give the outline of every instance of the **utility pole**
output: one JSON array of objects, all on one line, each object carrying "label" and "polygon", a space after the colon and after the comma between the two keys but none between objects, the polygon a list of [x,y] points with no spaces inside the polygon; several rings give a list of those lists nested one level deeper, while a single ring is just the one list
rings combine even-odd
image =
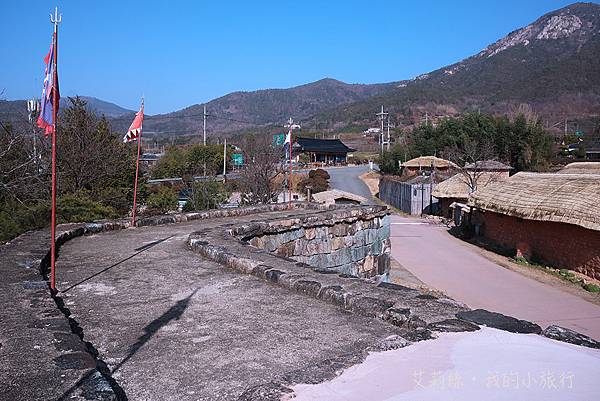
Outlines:
[{"label": "utility pole", "polygon": [[225,137],[224,141],[223,156],[224,156],[223,167],[223,178],[225,181],[226,172],[226,168],[227,156],[226,152],[227,146],[227,140]]},{"label": "utility pole", "polygon": [[433,160],[431,163],[431,167],[429,181],[429,205],[430,209],[429,214],[433,216],[433,197],[432,193],[433,187],[433,182],[435,170],[435,166]]},{"label": "utility pole", "polygon": [[425,118],[425,124],[427,127],[428,123],[428,111],[426,111]]},{"label": "utility pole", "polygon": [[203,145],[207,146],[206,145],[206,120],[207,116],[206,109],[206,105],[204,105],[203,108]]},{"label": "utility pole", "polygon": [[390,135],[390,117],[388,113],[387,120],[387,151],[391,150],[390,149],[390,142],[391,144]]},{"label": "utility pole", "polygon": [[384,107],[382,104],[381,108],[381,112],[380,112],[376,114],[380,120],[381,124],[381,129],[379,137],[380,138],[381,154],[383,153],[384,143],[384,136],[383,138],[384,132],[384,124],[385,118],[390,114],[386,112],[384,112]]}]

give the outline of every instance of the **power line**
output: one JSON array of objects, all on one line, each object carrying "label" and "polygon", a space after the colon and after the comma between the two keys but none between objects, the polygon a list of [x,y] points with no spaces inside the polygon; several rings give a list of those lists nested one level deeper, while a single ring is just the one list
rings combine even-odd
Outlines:
[{"label": "power line", "polygon": [[153,135],[162,134],[177,133],[181,133],[186,132],[191,134],[189,135],[196,135],[195,133],[191,133],[192,129],[180,129],[182,130],[178,130],[158,131],[144,131],[144,134],[151,134]]}]

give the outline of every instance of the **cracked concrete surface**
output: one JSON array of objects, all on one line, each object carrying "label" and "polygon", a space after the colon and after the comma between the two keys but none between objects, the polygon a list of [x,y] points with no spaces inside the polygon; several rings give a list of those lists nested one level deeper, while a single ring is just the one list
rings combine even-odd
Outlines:
[{"label": "cracked concrete surface", "polygon": [[47,232],[28,233],[0,249],[0,260],[7,266],[2,287],[14,302],[0,314],[0,398],[19,400],[51,399],[278,400],[295,384],[329,381],[348,367],[362,363],[370,351],[392,350],[436,336],[435,332],[479,330],[477,326],[454,317],[465,308],[451,299],[390,283],[375,283],[304,264],[251,247],[232,235],[244,227],[251,229],[266,220],[282,229],[303,221],[335,225],[338,219],[364,218],[376,209],[348,208],[334,212],[298,204],[295,211],[275,208],[255,208],[150,218],[144,227],[123,230],[127,222],[111,222],[63,227],[58,242],[62,244],[57,264],[59,294],[53,301],[36,269],[47,248]]},{"label": "cracked concrete surface", "polygon": [[[390,336],[398,334],[400,329],[382,321],[345,312],[336,306],[278,287],[252,276],[235,273],[218,264],[204,259],[187,248],[186,239],[191,232],[233,222],[256,220],[257,216],[218,219],[103,233],[74,239],[62,247],[58,267],[58,287],[63,290],[76,285],[61,295],[85,332],[85,339],[94,344],[116,380],[131,399],[197,400],[236,399],[247,389],[276,381],[289,372],[301,370],[325,360],[350,354],[361,360],[366,349],[377,346]],[[165,240],[128,259],[141,246],[161,240]],[[81,284],[77,283],[113,265],[103,273]],[[278,212],[269,216],[284,216],[289,213]]]}]

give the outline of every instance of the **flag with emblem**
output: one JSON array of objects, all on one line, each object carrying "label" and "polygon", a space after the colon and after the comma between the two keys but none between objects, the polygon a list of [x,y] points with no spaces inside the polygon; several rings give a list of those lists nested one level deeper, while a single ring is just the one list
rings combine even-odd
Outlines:
[{"label": "flag with emblem", "polygon": [[140,109],[136,114],[134,119],[123,139],[125,143],[137,140],[140,135],[141,137],[144,114],[144,103],[143,98]]},{"label": "flag with emblem", "polygon": [[47,137],[54,132],[55,121],[54,123],[55,110],[58,111],[58,103],[60,98],[58,86],[58,78],[55,59],[56,55],[55,47],[56,39],[56,33],[54,33],[52,42],[48,54],[44,57],[45,68],[45,72],[42,95],[40,113],[37,122],[38,127],[44,129],[44,133]]},{"label": "flag with emblem", "polygon": [[139,172],[139,163],[141,150],[142,134],[142,129],[144,114],[144,99],[142,98],[140,109],[136,114],[134,119],[122,141],[126,143],[138,140],[135,176],[134,187],[132,217],[131,226],[135,228],[136,221],[137,199],[137,188]]}]

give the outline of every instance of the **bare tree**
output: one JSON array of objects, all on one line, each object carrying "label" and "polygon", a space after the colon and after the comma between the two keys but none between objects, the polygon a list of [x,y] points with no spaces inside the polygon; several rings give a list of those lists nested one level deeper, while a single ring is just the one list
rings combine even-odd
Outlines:
[{"label": "bare tree", "polygon": [[44,196],[47,180],[47,174],[38,171],[37,161],[33,156],[31,149],[32,148],[30,135],[26,135],[16,130],[10,125],[0,122],[0,198],[6,199],[11,198],[21,203],[25,199],[37,199]]},{"label": "bare tree", "polygon": [[496,155],[493,143],[489,140],[479,140],[467,139],[461,147],[455,146],[448,148],[444,151],[444,157],[456,163],[458,167],[458,174],[460,174],[462,181],[468,186],[470,194],[475,192],[480,184],[486,185],[491,181],[500,178],[500,174],[490,173],[489,162],[496,160]]},{"label": "bare tree", "polygon": [[265,204],[275,202],[282,188],[276,183],[275,178],[279,173],[279,166],[283,153],[282,149],[273,145],[270,136],[266,135],[249,135],[244,138],[242,145],[245,166],[240,172],[240,180],[241,200],[243,204]]},{"label": "bare tree", "polygon": [[533,109],[531,105],[526,103],[521,103],[517,106],[512,105],[510,112],[510,119],[513,121],[520,115],[524,117],[527,124],[536,124],[540,121],[540,117],[538,115]]}]

